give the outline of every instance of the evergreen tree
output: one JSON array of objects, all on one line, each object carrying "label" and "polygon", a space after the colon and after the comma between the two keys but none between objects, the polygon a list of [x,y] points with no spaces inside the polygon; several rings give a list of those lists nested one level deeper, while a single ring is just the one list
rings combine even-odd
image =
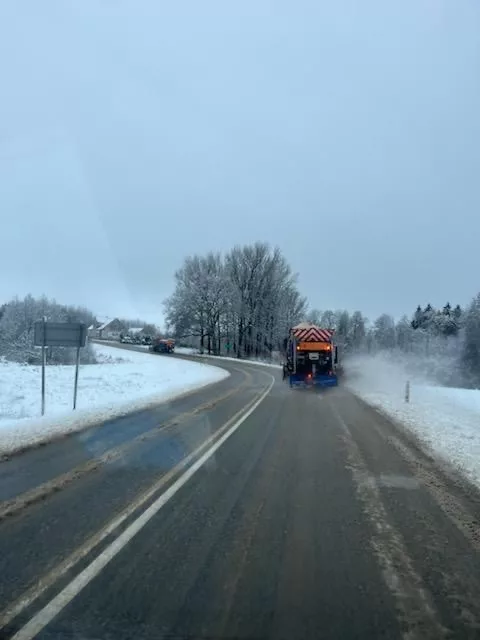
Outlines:
[{"label": "evergreen tree", "polygon": [[416,330],[417,329],[421,328],[423,321],[423,313],[422,309],[420,305],[418,305],[413,317],[411,324],[412,328]]},{"label": "evergreen tree", "polygon": [[450,303],[447,303],[443,308],[441,312],[437,312],[434,322],[434,330],[436,334],[445,337],[457,335],[459,327],[458,323],[451,308]]}]

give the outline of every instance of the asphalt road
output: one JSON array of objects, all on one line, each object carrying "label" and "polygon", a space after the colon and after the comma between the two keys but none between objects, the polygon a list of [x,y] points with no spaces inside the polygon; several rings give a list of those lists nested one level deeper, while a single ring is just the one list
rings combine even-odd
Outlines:
[{"label": "asphalt road", "polygon": [[35,637],[91,640],[187,638],[222,639],[397,639],[480,638],[480,496],[474,488],[428,454],[400,428],[371,409],[342,387],[325,393],[288,389],[274,369],[224,361],[232,376],[218,384],[152,410],[127,416],[0,463],[1,495],[0,516],[0,637],[22,640]]}]

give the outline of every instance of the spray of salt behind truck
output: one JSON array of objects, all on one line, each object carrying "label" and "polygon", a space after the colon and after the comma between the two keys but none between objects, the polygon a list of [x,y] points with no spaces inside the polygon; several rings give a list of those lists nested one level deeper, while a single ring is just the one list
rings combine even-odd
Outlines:
[{"label": "spray of salt behind truck", "polygon": [[334,342],[334,330],[319,327],[309,323],[305,322],[297,325],[290,330],[289,336],[285,342],[286,352],[286,365],[284,369],[284,378],[288,377],[290,386],[305,385],[310,386],[327,387],[338,386],[338,349]]}]

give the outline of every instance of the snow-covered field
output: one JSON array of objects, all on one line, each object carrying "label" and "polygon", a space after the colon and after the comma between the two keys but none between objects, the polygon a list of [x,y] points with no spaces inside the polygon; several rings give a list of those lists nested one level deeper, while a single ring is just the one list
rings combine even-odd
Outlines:
[{"label": "snow-covered field", "polygon": [[[367,402],[401,422],[416,434],[426,445],[440,456],[452,463],[480,487],[480,391],[436,386],[424,379],[418,378],[399,363],[390,361],[379,356],[353,359],[347,364],[347,384],[353,391]],[[410,403],[405,403],[405,384],[410,379]]]},{"label": "snow-covered field", "polygon": [[74,366],[50,366],[46,368],[46,415],[41,418],[41,378],[40,367],[0,361],[0,455],[45,441],[61,434],[79,430],[103,420],[153,405],[227,377],[229,373],[219,368],[199,363],[194,363],[101,345],[94,345],[100,364],[80,366],[77,402],[77,410],[72,412],[74,372]]}]

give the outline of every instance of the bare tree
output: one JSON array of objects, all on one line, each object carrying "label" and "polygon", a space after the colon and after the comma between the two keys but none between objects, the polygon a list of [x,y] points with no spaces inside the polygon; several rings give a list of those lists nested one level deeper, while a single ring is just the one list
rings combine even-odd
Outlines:
[{"label": "bare tree", "polygon": [[310,310],[309,310],[306,316],[306,321],[317,326],[321,325],[322,312],[315,308]]},{"label": "bare tree", "polygon": [[305,301],[299,294],[296,287],[296,279],[285,259],[278,248],[271,250],[267,244],[258,243],[232,249],[223,260],[220,255],[211,253],[204,257],[196,256],[187,258],[175,275],[176,283],[174,293],[165,302],[167,320],[177,336],[182,338],[191,337],[199,339],[200,348],[216,353],[233,352],[239,357],[270,357],[273,350],[278,349],[290,326],[300,319],[305,310]]}]

